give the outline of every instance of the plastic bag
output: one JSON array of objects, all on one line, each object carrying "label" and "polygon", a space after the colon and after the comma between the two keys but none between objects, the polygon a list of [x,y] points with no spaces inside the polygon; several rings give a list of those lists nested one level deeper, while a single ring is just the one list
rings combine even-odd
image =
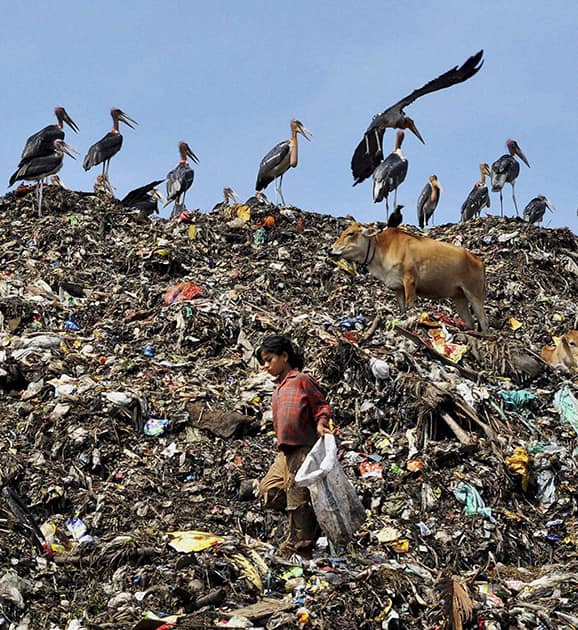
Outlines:
[{"label": "plastic bag", "polygon": [[344,544],[350,540],[354,532],[364,521],[366,517],[364,508],[353,486],[346,475],[337,459],[337,448],[334,435],[328,433],[316,442],[297,472],[295,479],[296,485],[308,487],[311,497],[311,501],[319,524],[326,536],[335,544]]}]

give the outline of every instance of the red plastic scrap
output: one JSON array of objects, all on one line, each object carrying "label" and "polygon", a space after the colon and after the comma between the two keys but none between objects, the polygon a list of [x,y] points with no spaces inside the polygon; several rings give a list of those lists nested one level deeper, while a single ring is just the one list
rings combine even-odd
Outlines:
[{"label": "red plastic scrap", "polygon": [[181,302],[191,300],[198,296],[202,293],[202,288],[191,282],[181,282],[170,287],[165,293],[163,297],[163,302],[168,305],[172,304],[176,302]]}]

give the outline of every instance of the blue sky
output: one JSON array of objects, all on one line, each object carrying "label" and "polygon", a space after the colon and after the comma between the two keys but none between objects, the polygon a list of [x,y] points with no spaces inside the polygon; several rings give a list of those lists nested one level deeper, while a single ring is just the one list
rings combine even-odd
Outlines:
[{"label": "blue sky", "polygon": [[[123,126],[124,146],[111,162],[110,177],[118,195],[164,175],[178,163],[177,141],[185,139],[200,159],[193,187],[187,195],[187,207],[209,210],[221,199],[223,186],[232,186],[244,199],[253,193],[260,160],[273,145],[289,136],[289,119],[297,117],[313,132],[312,143],[300,142],[299,165],[285,176],[283,188],[286,202],[304,209],[338,215],[352,214],[362,220],[382,220],[385,208],[372,202],[370,180],[353,188],[349,164],[354,149],[373,115],[483,47],[485,62],[480,72],[466,83],[424,97],[407,107],[427,143],[422,146],[410,133],[403,147],[409,161],[408,177],[397,193],[407,223],[416,223],[416,201],[430,173],[436,172],[444,188],[435,223],[458,221],[461,205],[479,175],[479,161],[492,162],[505,152],[505,140],[516,138],[532,168],[522,165],[516,188],[520,211],[534,195],[547,194],[558,212],[546,215],[546,225],[578,227],[577,207],[578,5],[575,1],[532,2],[390,1],[353,2],[298,0],[288,3],[257,0],[199,2],[179,1],[63,2],[55,3],[11,3],[4,6],[0,34],[0,49],[3,62],[3,140],[0,144],[0,168],[4,174],[0,193],[4,193],[27,136],[53,121],[53,106],[62,104],[80,127],[79,135],[67,130],[66,139],[82,153],[76,162],[67,158],[60,176],[69,188],[90,190],[99,168],[84,173],[81,160],[89,146],[111,129],[110,107],[118,106],[140,123],[135,131]],[[514,215],[509,184],[504,193],[506,215]],[[386,131],[384,147],[394,147],[395,133]],[[499,196],[493,193],[490,213],[499,213]],[[272,184],[265,192],[274,198]]]}]

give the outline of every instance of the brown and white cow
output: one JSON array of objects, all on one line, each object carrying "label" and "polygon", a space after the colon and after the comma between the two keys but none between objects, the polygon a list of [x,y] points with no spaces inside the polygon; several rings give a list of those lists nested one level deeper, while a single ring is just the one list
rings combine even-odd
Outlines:
[{"label": "brown and white cow", "polygon": [[578,373],[578,330],[570,330],[560,337],[555,339],[555,346],[544,346],[541,351],[541,356],[545,361],[554,366],[562,366],[573,372]]},{"label": "brown and white cow", "polygon": [[487,331],[488,325],[484,310],[485,282],[484,264],[479,257],[463,248],[429,238],[410,234],[395,228],[388,228],[379,233],[355,221],[343,231],[332,247],[332,254],[366,265],[371,273],[382,281],[395,292],[402,313],[413,304],[416,295],[433,298],[451,298],[460,317],[473,329],[472,310],[478,321],[482,331]]}]

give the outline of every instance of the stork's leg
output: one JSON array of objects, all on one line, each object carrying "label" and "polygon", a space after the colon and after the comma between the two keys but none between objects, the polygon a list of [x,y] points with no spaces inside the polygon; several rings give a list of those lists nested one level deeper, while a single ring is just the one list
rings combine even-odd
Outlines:
[{"label": "stork's leg", "polygon": [[502,189],[500,189],[500,203],[501,217],[503,217],[503,204]]},{"label": "stork's leg", "polygon": [[366,133],[364,137],[365,141],[366,150],[366,154],[369,154],[369,139],[367,133]]},{"label": "stork's leg", "polygon": [[379,134],[377,129],[374,130],[377,145],[378,149],[378,151],[382,151],[381,143],[379,138]]},{"label": "stork's leg", "polygon": [[284,206],[286,205],[282,192],[282,187],[283,173],[278,179],[278,187],[276,187],[276,190],[279,195],[282,205]]},{"label": "stork's leg", "polygon": [[385,196],[386,208],[386,219],[389,219],[389,212],[388,199],[388,195]]},{"label": "stork's leg", "polygon": [[512,182],[512,196],[517,217],[519,216],[516,199],[515,196],[515,182]]},{"label": "stork's leg", "polygon": [[39,182],[37,186],[39,187],[38,190],[38,216],[41,217],[42,215],[42,211],[41,206],[42,208],[43,187],[43,183],[44,179],[42,177]]}]

